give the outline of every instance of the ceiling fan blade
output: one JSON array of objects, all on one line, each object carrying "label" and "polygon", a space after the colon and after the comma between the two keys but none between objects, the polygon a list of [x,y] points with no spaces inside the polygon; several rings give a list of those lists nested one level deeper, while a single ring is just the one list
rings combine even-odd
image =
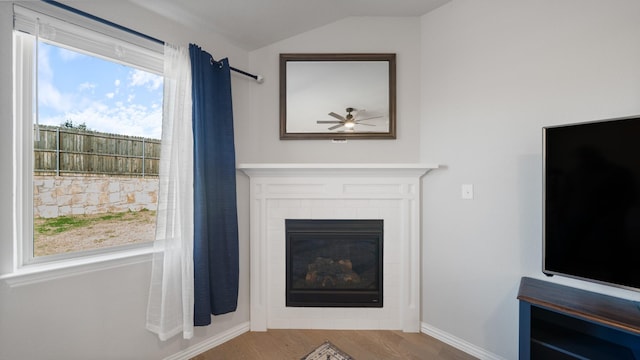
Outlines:
[{"label": "ceiling fan blade", "polygon": [[356,122],[360,122],[361,121],[374,119],[378,118],[382,118],[383,116],[381,115],[379,116],[375,116],[361,119],[357,119]]},{"label": "ceiling fan blade", "polygon": [[363,123],[356,122],[357,125],[373,126],[377,126],[375,124],[371,124]]},{"label": "ceiling fan blade", "polygon": [[343,126],[343,124],[339,124],[328,128],[328,130],[334,130],[338,128]]},{"label": "ceiling fan blade", "polygon": [[330,120],[320,120],[316,122],[318,123],[316,124],[333,124],[342,123],[342,121]]},{"label": "ceiling fan blade", "polygon": [[347,120],[342,116],[334,112],[331,112],[327,115],[329,115],[340,120],[345,121]]}]

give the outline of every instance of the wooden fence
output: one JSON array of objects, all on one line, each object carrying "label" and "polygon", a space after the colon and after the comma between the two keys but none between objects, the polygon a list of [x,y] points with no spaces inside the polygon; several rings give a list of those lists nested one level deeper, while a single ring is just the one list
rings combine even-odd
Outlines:
[{"label": "wooden fence", "polygon": [[64,175],[81,174],[131,176],[139,177],[158,176],[161,140],[138,137],[105,133],[53,126],[40,125],[40,141],[34,141],[34,173],[40,175]]}]

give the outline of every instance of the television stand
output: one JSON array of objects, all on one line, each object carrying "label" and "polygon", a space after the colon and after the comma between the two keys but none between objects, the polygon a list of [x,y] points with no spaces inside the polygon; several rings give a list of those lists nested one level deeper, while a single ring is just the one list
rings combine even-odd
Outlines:
[{"label": "television stand", "polygon": [[527,277],[522,277],[518,295],[520,303],[519,360],[540,359],[633,359],[640,360],[640,310],[636,302],[574,288]]}]

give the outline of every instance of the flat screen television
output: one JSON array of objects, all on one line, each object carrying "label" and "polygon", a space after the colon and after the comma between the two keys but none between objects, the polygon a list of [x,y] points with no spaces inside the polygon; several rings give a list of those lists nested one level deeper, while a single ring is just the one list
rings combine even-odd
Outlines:
[{"label": "flat screen television", "polygon": [[546,275],[561,275],[640,291],[640,116],[634,117],[548,127],[543,128],[543,271]]}]

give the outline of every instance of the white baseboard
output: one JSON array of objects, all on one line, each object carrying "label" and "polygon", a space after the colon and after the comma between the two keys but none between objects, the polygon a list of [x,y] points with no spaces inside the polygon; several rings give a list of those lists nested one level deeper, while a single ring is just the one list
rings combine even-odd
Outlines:
[{"label": "white baseboard", "polygon": [[[245,322],[202,342],[194,345],[177,353],[165,358],[164,360],[188,360],[206,351],[222,344],[238,336],[250,331],[250,322]],[[421,323],[421,332],[473,356],[481,360],[506,360],[506,359],[483,349],[479,347],[432,326],[426,323]]]},{"label": "white baseboard", "polygon": [[245,322],[204,341],[189,347],[177,353],[165,358],[164,360],[188,360],[206,351],[224,343],[238,336],[250,331],[250,322]]},{"label": "white baseboard", "polygon": [[421,332],[460,350],[481,360],[505,360],[505,358],[496,355],[468,342],[423,322],[421,325]]}]

